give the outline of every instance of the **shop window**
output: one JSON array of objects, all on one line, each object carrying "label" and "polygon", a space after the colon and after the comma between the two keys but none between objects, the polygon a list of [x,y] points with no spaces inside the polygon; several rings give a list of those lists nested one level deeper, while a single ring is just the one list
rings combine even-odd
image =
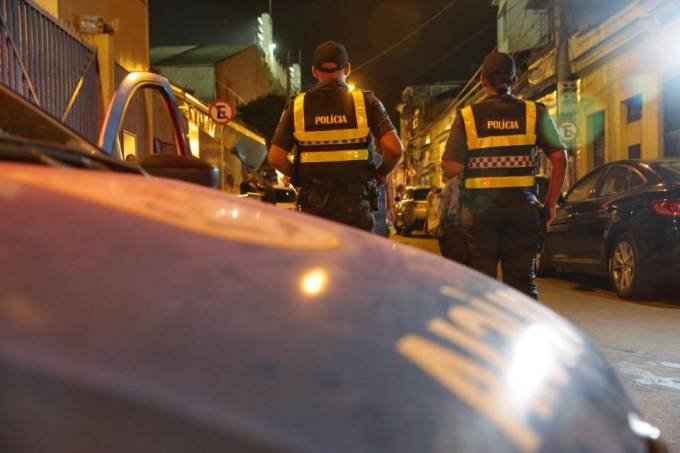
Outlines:
[{"label": "shop window", "polygon": [[622,102],[625,104],[627,113],[627,123],[630,124],[641,120],[643,112],[643,98],[642,94],[638,94]]},{"label": "shop window", "polygon": [[641,147],[640,143],[635,145],[629,146],[628,151],[629,160],[630,159],[640,159],[641,157]]}]

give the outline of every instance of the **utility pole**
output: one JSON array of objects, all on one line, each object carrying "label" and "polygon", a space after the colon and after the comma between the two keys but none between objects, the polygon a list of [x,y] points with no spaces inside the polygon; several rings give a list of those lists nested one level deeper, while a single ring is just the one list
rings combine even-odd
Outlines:
[{"label": "utility pole", "polygon": [[577,120],[578,107],[577,102],[577,86],[571,68],[569,48],[570,24],[566,6],[567,0],[553,0],[553,13],[555,29],[556,63],[555,69],[557,86],[557,109],[558,125],[565,139],[568,151],[569,163],[569,171],[568,180],[571,186],[576,180],[576,146],[578,141]]},{"label": "utility pole", "polygon": [[291,97],[292,93],[292,85],[291,76],[292,78],[291,69],[291,52],[292,51],[288,50],[286,56],[286,73],[287,89],[286,87],[287,96]]}]

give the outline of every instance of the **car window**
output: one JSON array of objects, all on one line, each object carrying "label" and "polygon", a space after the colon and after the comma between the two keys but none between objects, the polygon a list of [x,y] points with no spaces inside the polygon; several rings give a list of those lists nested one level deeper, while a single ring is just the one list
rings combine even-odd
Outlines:
[{"label": "car window", "polygon": [[584,201],[590,199],[595,198],[598,182],[602,174],[602,170],[600,169],[586,176],[576,183],[572,190],[570,192],[567,197],[567,201],[573,203]]},{"label": "car window", "polygon": [[417,201],[422,201],[427,200],[428,194],[430,193],[430,189],[425,188],[427,189],[418,189],[414,190],[413,194],[413,198]]},{"label": "car window", "polygon": [[599,191],[599,197],[605,197],[612,196],[623,192],[628,189],[628,180],[630,172],[629,168],[624,166],[612,166],[606,175]]},{"label": "car window", "polygon": [[661,175],[664,179],[673,182],[680,181],[680,161],[673,162],[660,162],[653,166]]},{"label": "car window", "polygon": [[[173,115],[157,88],[145,87],[136,91],[130,100],[126,109],[118,139],[118,145],[120,156],[127,161],[138,161],[149,155],[162,153],[179,154],[179,147],[174,132]],[[150,116],[154,121],[148,122],[144,120]]]},{"label": "car window", "polygon": [[637,171],[633,170],[630,171],[630,175],[629,188],[631,189],[641,185],[645,184],[645,180],[644,179]]}]

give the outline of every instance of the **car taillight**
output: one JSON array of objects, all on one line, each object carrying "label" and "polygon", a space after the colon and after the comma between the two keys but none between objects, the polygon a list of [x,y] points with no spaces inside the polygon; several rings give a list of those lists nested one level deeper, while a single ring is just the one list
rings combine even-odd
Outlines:
[{"label": "car taillight", "polygon": [[658,201],[653,204],[655,212],[658,214],[666,216],[680,216],[680,200],[664,200],[662,201]]}]

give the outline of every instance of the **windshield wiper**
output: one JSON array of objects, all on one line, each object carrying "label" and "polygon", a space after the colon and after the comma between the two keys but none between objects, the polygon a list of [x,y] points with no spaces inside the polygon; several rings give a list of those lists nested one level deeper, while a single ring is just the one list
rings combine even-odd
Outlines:
[{"label": "windshield wiper", "polygon": [[140,167],[116,160],[107,156],[93,154],[70,148],[64,148],[57,145],[26,141],[19,138],[0,137],[0,159],[4,160],[40,164],[55,167],[68,167],[95,170],[112,171],[137,174],[146,174]]}]

